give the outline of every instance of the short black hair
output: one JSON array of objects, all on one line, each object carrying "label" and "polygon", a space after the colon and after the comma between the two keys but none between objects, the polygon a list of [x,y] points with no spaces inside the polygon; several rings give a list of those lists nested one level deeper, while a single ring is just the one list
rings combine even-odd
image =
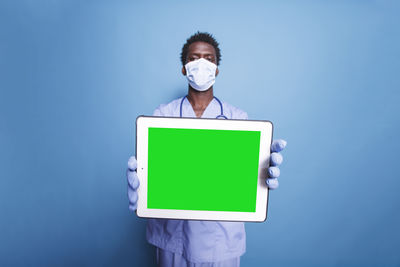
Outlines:
[{"label": "short black hair", "polygon": [[198,32],[194,34],[187,39],[185,44],[183,45],[180,58],[183,66],[185,65],[188,52],[188,49],[191,44],[195,42],[204,42],[209,44],[213,46],[215,50],[216,54],[216,61],[217,65],[219,65],[221,58],[221,54],[219,46],[219,44],[213,36],[212,34],[206,32],[202,32],[198,31]]}]

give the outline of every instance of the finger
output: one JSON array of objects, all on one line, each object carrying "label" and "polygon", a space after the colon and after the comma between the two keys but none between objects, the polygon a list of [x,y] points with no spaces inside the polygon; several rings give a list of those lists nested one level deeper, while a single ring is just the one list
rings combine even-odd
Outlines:
[{"label": "finger", "polygon": [[134,171],[127,170],[127,178],[129,187],[130,187],[135,190],[139,187],[140,183],[138,178],[137,173],[138,172]]},{"label": "finger", "polygon": [[286,147],[287,143],[285,140],[281,139],[276,139],[278,140],[274,140],[271,145],[271,152],[279,152],[281,151]]},{"label": "finger", "polygon": [[276,178],[280,176],[280,169],[277,167],[276,167],[272,166],[274,167],[269,167],[268,170],[268,174],[269,178]]},{"label": "finger", "polygon": [[131,211],[136,211],[137,207],[137,202],[135,205],[131,205],[130,203],[129,208]]},{"label": "finger", "polygon": [[130,171],[135,171],[137,168],[137,161],[135,157],[136,156],[131,156],[128,161],[128,169],[132,170]]},{"label": "finger", "polygon": [[267,180],[266,178],[266,183],[268,187],[268,188],[272,190],[277,188],[279,187],[279,183],[277,178],[268,178]]},{"label": "finger", "polygon": [[129,204],[132,205],[136,205],[137,203],[138,198],[138,194],[136,190],[131,190],[133,189],[128,188],[128,194]]},{"label": "finger", "polygon": [[274,153],[271,153],[270,160],[270,165],[273,166],[278,166],[282,163],[283,159],[283,158],[281,154],[276,152],[272,152]]}]

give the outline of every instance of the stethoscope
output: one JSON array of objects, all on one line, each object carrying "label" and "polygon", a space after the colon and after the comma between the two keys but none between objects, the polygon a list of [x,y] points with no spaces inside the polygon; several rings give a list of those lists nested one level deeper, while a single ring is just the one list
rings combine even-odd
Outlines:
[{"label": "stethoscope", "polygon": [[[219,103],[221,111],[221,114],[216,117],[216,119],[228,119],[223,113],[223,106],[221,102],[218,98],[214,96],[214,99]],[[186,96],[182,98],[180,105],[180,116],[182,119],[182,108],[184,100],[187,98],[187,94]]]}]

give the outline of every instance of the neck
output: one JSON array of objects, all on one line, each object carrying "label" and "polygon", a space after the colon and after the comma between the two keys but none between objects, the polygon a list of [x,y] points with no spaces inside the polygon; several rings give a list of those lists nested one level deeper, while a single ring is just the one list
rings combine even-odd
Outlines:
[{"label": "neck", "polygon": [[199,109],[203,109],[204,110],[213,99],[214,97],[213,93],[213,89],[212,87],[209,89],[205,91],[198,91],[194,89],[189,86],[188,95],[187,97],[189,101],[193,108]]}]

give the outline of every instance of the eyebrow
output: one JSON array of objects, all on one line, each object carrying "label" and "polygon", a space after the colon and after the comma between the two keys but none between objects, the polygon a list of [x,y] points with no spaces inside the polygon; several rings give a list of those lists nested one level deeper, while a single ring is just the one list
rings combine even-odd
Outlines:
[{"label": "eyebrow", "polygon": [[208,56],[209,55],[214,56],[214,54],[212,53],[203,53],[205,54],[200,53],[192,52],[194,53],[189,53],[189,55],[203,55]]}]

